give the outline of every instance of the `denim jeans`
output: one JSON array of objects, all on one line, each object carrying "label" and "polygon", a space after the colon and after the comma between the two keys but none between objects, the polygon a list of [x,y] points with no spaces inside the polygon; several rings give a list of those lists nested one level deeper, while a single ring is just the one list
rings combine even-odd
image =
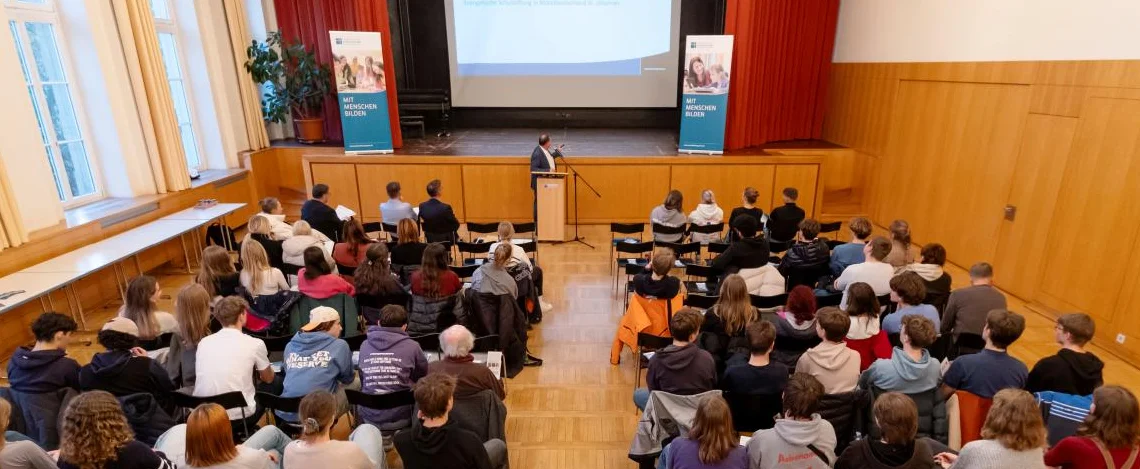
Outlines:
[{"label": "denim jeans", "polygon": [[349,441],[355,443],[365,454],[373,464],[374,469],[386,469],[387,466],[381,431],[375,426],[370,424],[361,424],[352,433],[349,437]]},{"label": "denim jeans", "polygon": [[650,391],[646,388],[638,388],[634,390],[633,396],[633,400],[638,409],[644,411],[649,399]]},{"label": "denim jeans", "polygon": [[30,441],[34,441],[29,437],[18,432],[14,431],[6,431],[4,435],[5,442]]},{"label": "denim jeans", "polygon": [[658,460],[657,469],[667,469],[669,463],[671,451],[671,442],[664,447],[659,455]]},{"label": "denim jeans", "polygon": [[[241,445],[249,448],[263,450],[277,454],[279,462],[277,468],[281,466],[286,445],[292,441],[288,436],[279,429],[273,426],[267,426],[261,428]],[[186,424],[180,424],[173,427],[159,437],[154,447],[157,450],[162,452],[179,467],[185,466],[186,438]]]}]

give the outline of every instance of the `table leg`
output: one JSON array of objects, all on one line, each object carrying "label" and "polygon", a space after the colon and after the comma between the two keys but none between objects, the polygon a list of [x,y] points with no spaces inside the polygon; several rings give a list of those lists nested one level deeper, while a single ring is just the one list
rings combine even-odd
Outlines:
[{"label": "table leg", "polygon": [[42,312],[47,312],[52,310],[48,307],[48,302],[46,297],[44,296],[50,296],[50,292],[48,292],[48,294],[40,297],[39,300],[40,300]]},{"label": "table leg", "polygon": [[54,302],[54,300],[51,295],[52,292],[48,291],[47,296],[46,294],[50,307],[51,312],[56,310]]},{"label": "table leg", "polygon": [[126,274],[122,267],[121,263],[114,263],[114,271],[115,275],[116,285],[120,291],[121,300],[125,303],[126,300],[125,295],[125,286],[128,282]]},{"label": "table leg", "polygon": [[138,271],[138,275],[143,275],[144,273],[140,260],[137,254],[136,253],[133,257],[135,262],[137,271]]},{"label": "table leg", "polygon": [[67,288],[75,299],[76,306],[80,319],[83,328],[86,330],[87,328],[85,317],[85,313],[82,305],[80,296],[78,294],[74,289],[74,284],[70,284]]},{"label": "table leg", "polygon": [[186,270],[188,274],[193,273],[191,266],[189,252],[187,248],[186,239],[185,235],[180,235],[179,237],[184,256],[184,260],[186,264]]}]

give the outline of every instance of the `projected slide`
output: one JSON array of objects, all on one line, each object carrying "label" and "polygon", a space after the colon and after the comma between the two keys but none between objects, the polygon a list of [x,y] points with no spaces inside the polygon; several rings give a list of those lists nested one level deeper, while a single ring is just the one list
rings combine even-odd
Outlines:
[{"label": "projected slide", "polygon": [[472,107],[675,107],[678,82],[679,18],[679,0],[446,0],[453,105]]}]

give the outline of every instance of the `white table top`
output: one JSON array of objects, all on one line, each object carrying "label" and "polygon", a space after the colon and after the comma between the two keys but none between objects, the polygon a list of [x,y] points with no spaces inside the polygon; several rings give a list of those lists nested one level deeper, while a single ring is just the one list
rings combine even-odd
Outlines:
[{"label": "white table top", "polygon": [[70,281],[71,274],[65,273],[28,273],[19,272],[0,278],[0,293],[19,290],[26,291],[0,301],[0,313],[13,309],[22,305],[53,290]]},{"label": "white table top", "polygon": [[245,203],[220,203],[205,209],[189,208],[161,218],[158,220],[187,220],[210,221],[232,213],[246,205]]},{"label": "white table top", "polygon": [[162,243],[201,226],[206,221],[200,220],[157,220],[105,239],[35,265],[21,271],[25,273],[72,273],[84,275],[99,270],[144,250]]}]

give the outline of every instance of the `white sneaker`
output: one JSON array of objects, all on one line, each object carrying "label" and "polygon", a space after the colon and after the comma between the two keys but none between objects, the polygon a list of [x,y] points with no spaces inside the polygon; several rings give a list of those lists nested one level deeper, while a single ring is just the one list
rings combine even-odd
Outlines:
[{"label": "white sneaker", "polygon": [[540,307],[543,313],[547,313],[553,310],[553,306],[551,303],[547,302],[542,298],[540,297],[539,299]]}]

